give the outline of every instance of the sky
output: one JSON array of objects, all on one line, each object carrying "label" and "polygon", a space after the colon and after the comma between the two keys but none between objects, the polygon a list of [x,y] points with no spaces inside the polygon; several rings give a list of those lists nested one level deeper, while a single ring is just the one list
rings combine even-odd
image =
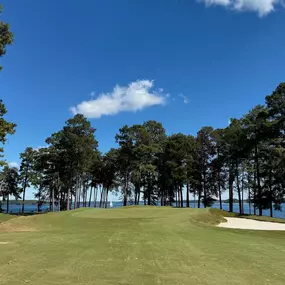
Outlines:
[{"label": "sky", "polygon": [[[0,73],[0,96],[8,110],[7,119],[17,124],[16,134],[9,137],[5,149],[5,159],[12,165],[19,165],[19,154],[28,146],[36,148],[44,146],[46,138],[63,127],[65,121],[77,113],[82,113],[89,118],[95,128],[100,150],[104,152],[115,145],[115,135],[123,125],[139,124],[151,119],[162,122],[168,134],[180,132],[195,135],[202,126],[225,127],[231,117],[240,117],[257,104],[263,104],[265,96],[270,94],[285,77],[285,39],[284,35],[285,19],[285,4],[283,0],[122,0],[40,0],[2,0],[3,10],[1,20],[9,23],[14,36],[14,43],[7,48],[7,53],[0,61],[3,69]],[[32,190],[26,198],[33,198]]]}]

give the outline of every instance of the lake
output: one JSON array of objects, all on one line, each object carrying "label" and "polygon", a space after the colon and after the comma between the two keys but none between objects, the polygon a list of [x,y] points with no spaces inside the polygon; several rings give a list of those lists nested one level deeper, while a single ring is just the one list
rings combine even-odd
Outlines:
[{"label": "lake", "polygon": [[[21,213],[21,205],[22,204],[19,203],[15,204],[10,204],[9,208],[9,212],[14,214],[19,213]],[[25,213],[33,213],[37,212],[37,204],[35,203],[36,204],[25,205]],[[273,213],[274,217],[279,218],[285,218],[285,212],[279,211],[274,211]],[[49,204],[45,204],[41,207],[43,213],[49,211]],[[115,208],[122,207],[124,203],[120,202],[113,202],[113,207]],[[248,204],[244,204],[244,213],[246,214],[250,214],[250,212]],[[238,213],[239,211],[239,207],[238,203],[234,203],[234,212]],[[229,204],[225,203],[223,203],[223,210],[229,211]],[[269,210],[263,210],[263,215],[266,216],[270,216],[270,214]],[[3,213],[6,213],[6,205],[7,204],[3,203],[2,204]],[[212,207],[215,208],[219,208],[219,203],[215,203]],[[190,207],[194,208],[194,203],[190,203]],[[253,214],[253,207],[251,207],[251,214]],[[91,203],[91,206],[94,207],[94,203]],[[143,205],[143,202],[140,202],[140,205]],[[282,204],[282,206],[285,206],[285,204]],[[196,206],[197,208],[197,204],[196,202]],[[186,207],[186,202],[185,205]],[[257,213],[258,215],[258,210]]]}]

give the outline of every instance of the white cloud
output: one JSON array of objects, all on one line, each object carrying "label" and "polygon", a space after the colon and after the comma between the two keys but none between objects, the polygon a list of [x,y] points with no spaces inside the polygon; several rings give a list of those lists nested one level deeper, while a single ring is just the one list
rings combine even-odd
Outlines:
[{"label": "white cloud", "polygon": [[19,168],[19,164],[16,162],[10,162],[8,163],[9,167],[14,167]]},{"label": "white cloud", "polygon": [[198,0],[199,2],[203,2],[208,7],[212,5],[219,5],[230,8],[231,9],[239,11],[247,11],[256,12],[261,17],[266,15],[275,10],[278,6],[283,6],[284,8],[284,0]]},{"label": "white cloud", "polygon": [[158,105],[164,105],[166,101],[166,95],[162,93],[164,91],[161,88],[156,91],[153,90],[154,82],[150,80],[139,80],[132,82],[127,86],[122,86],[116,85],[112,92],[108,93],[101,93],[97,98],[82,102],[76,106],[71,108],[72,113],[75,114],[80,113],[89,118],[99,118],[105,115],[114,115],[120,112],[132,111],[134,112],[151,106]]},{"label": "white cloud", "polygon": [[93,91],[90,93],[90,97],[93,98],[95,97],[96,93],[97,92]]},{"label": "white cloud", "polygon": [[38,151],[43,148],[47,148],[49,146],[47,145],[43,146],[39,146],[33,149],[36,151]]},{"label": "white cloud", "polygon": [[201,0],[199,1],[204,2],[207,6],[214,5],[222,5],[226,6],[230,4],[231,4],[231,0]]},{"label": "white cloud", "polygon": [[189,101],[188,97],[183,94],[180,94],[177,96],[183,99],[183,103],[186,104],[190,103],[189,102]]}]

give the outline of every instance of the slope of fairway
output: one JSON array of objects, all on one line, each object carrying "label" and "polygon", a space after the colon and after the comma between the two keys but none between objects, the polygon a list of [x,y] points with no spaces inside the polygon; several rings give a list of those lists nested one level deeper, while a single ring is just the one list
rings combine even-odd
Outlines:
[{"label": "slope of fairway", "polygon": [[161,208],[149,207],[131,207],[116,209],[82,209],[74,211],[16,218],[0,223],[0,285],[29,284],[33,285],[66,284],[96,284],[100,285],[111,284],[225,284],[284,284],[285,276],[284,267],[285,257],[285,232],[244,231],[225,229],[216,227],[223,219],[223,212],[210,210]]}]

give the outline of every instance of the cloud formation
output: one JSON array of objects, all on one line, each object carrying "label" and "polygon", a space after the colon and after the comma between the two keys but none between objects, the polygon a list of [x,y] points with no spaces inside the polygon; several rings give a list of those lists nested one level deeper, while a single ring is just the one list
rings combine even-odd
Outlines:
[{"label": "cloud formation", "polygon": [[212,5],[218,5],[222,6],[238,11],[247,11],[256,12],[261,17],[266,15],[273,11],[278,7],[284,7],[284,0],[198,0],[199,2],[203,2],[208,7]]},{"label": "cloud formation", "polygon": [[189,102],[189,98],[183,94],[180,94],[177,96],[183,99],[183,103],[186,104],[190,103]]},{"label": "cloud formation", "polygon": [[138,80],[133,82],[132,82],[127,86],[122,86],[116,85],[112,92],[108,93],[102,93],[96,98],[91,98],[90,100],[84,101],[77,105],[71,108],[71,112],[75,114],[79,113],[82,114],[88,118],[99,118],[103,116],[110,115],[114,115],[120,112],[134,112],[149,107],[157,105],[164,105],[166,100],[166,94],[163,94],[163,89],[159,88],[156,92],[153,88],[155,83],[151,80]]},{"label": "cloud formation", "polygon": [[9,167],[14,167],[19,168],[19,164],[16,162],[10,162],[8,163]]}]

